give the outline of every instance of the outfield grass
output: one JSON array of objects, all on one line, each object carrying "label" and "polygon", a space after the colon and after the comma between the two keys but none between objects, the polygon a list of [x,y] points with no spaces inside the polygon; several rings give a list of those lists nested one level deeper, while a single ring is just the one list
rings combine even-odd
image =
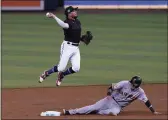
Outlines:
[{"label": "outfield grass", "polygon": [[[163,83],[167,82],[167,20],[166,14],[106,14],[102,15],[94,14],[83,14],[79,17],[82,23],[83,31],[91,30],[94,36],[94,39],[89,46],[82,45],[80,46],[81,54],[81,69],[79,73],[66,77],[63,85],[76,85],[99,84],[109,84],[113,82],[116,82],[122,79],[128,79],[134,75],[139,75],[143,78],[145,82],[156,83]],[[63,39],[63,32],[54,20],[46,18],[45,14],[35,13],[20,14],[16,13],[2,13],[2,87],[25,87],[48,86],[55,86],[55,82],[56,74],[53,74],[47,81],[42,84],[37,84],[38,77],[44,70],[50,68],[59,62],[59,53],[60,45]],[[58,14],[58,17],[64,19],[64,15]]]}]

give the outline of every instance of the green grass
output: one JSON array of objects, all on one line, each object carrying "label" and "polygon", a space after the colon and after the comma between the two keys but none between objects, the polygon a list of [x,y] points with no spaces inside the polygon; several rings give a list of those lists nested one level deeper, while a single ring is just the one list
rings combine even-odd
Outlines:
[{"label": "green grass", "polygon": [[[145,82],[156,83],[163,83],[167,82],[167,19],[166,14],[106,14],[102,15],[94,14],[81,14],[79,18],[80,18],[83,28],[83,32],[87,30],[91,30],[94,36],[94,39],[89,46],[82,45],[80,46],[81,56],[81,69],[79,73],[66,77],[62,85],[76,85],[99,84],[109,84],[124,79],[129,79],[134,75],[140,75]],[[59,62],[59,53],[60,45],[63,39],[63,33],[61,29],[54,20],[46,18],[44,14],[34,13],[32,14],[2,13],[2,87],[20,87],[55,86],[56,73],[48,78],[48,80],[41,84],[37,84],[38,77],[44,69],[48,69]],[[64,15],[58,14],[59,18],[64,19]]]}]

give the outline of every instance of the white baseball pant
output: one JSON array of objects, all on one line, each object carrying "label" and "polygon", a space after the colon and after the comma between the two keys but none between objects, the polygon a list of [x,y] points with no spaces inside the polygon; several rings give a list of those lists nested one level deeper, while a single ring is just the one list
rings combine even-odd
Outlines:
[{"label": "white baseball pant", "polygon": [[102,99],[95,103],[95,104],[87,106],[80,108],[74,109],[70,109],[69,112],[71,115],[76,114],[88,114],[94,111],[97,111],[97,114],[106,115],[112,114],[113,115],[118,115],[120,113],[121,109],[121,108],[112,97],[106,97]]},{"label": "white baseball pant", "polygon": [[80,69],[80,51],[78,46],[71,45],[72,43],[73,42],[68,42],[71,44],[67,44],[67,41],[63,41],[62,45],[61,43],[60,56],[60,60],[58,66],[58,72],[63,72],[65,70],[69,60],[71,61],[73,71],[78,72]]}]

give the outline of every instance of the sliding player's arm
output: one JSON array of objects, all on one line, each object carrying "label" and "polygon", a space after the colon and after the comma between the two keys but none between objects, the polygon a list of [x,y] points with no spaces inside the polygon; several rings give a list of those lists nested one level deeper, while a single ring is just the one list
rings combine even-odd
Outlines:
[{"label": "sliding player's arm", "polygon": [[152,113],[157,115],[160,114],[162,113],[160,113],[155,111],[155,110],[151,103],[147,97],[144,91],[144,90],[141,89],[141,92],[139,96],[138,97],[139,100],[143,101],[148,108],[149,108]]}]

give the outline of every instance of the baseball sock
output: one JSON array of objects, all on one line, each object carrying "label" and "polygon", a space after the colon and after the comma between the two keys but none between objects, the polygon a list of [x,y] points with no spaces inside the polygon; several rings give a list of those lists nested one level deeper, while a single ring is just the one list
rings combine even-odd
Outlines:
[{"label": "baseball sock", "polygon": [[55,72],[58,72],[57,66],[54,66],[54,67],[50,69],[47,71],[48,75],[49,75]]},{"label": "baseball sock", "polygon": [[64,72],[63,73],[64,76],[75,73],[75,72],[72,68],[71,66],[70,68],[69,68]]}]

